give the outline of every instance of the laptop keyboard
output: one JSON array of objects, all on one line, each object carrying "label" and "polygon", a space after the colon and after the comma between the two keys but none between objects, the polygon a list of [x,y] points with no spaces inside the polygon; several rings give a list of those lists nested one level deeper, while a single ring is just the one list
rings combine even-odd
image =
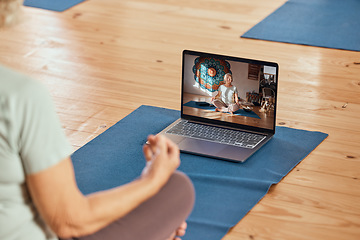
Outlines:
[{"label": "laptop keyboard", "polygon": [[181,120],[175,125],[170,129],[166,131],[166,133],[204,140],[216,142],[235,146],[239,146],[252,149],[258,145],[261,141],[265,139],[264,135],[255,134],[246,132],[228,129],[196,123],[189,122],[185,120]]}]

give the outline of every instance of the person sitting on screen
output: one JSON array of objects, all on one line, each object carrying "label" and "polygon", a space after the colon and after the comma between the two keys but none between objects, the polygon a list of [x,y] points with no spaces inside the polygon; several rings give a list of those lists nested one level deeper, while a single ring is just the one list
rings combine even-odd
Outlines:
[{"label": "person sitting on screen", "polygon": [[217,95],[211,99],[211,103],[216,107],[215,111],[228,112],[232,114],[236,111],[240,109],[240,107],[237,88],[233,85],[232,86],[233,78],[231,73],[226,73],[224,77],[225,84],[219,86]]}]

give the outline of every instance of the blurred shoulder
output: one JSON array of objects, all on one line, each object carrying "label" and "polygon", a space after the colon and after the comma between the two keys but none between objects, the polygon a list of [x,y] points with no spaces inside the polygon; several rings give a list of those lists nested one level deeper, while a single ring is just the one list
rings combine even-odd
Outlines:
[{"label": "blurred shoulder", "polygon": [[11,98],[18,98],[25,99],[30,96],[45,97],[48,93],[46,88],[44,85],[28,76],[11,69],[4,66],[0,65],[0,96]]}]

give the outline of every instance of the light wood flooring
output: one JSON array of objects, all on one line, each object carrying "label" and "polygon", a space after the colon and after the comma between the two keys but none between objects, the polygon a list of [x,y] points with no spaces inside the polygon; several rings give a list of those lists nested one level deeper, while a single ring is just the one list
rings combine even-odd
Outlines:
[{"label": "light wood flooring", "polygon": [[356,52],[239,38],[242,34],[283,4],[286,0],[226,0],[197,1],[189,0],[89,0],[61,13],[25,7],[23,21],[15,27],[0,31],[0,64],[8,66],[38,79],[46,85],[50,91],[67,136],[76,150],[143,104],[180,110],[181,50],[188,49],[278,62],[280,66],[277,121],[278,125],[328,133],[329,137],[311,153],[277,185],[271,187],[269,193],[222,239],[305,240],[313,239],[322,240],[360,240],[360,53]]}]

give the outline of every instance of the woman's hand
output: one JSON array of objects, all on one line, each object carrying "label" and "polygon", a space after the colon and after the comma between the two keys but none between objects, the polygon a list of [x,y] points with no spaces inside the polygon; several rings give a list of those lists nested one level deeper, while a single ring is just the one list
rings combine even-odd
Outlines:
[{"label": "woman's hand", "polygon": [[141,178],[121,186],[109,190],[96,192],[85,196],[81,193],[77,186],[72,162],[69,156],[55,165],[37,173],[27,175],[26,180],[29,191],[37,209],[43,218],[54,232],[61,238],[68,238],[88,235],[97,231],[129,213],[145,201],[155,195],[168,180],[180,163],[179,150],[175,144],[163,136],[160,135],[156,136],[149,136],[149,145],[144,146],[144,154],[148,164],[145,168]]},{"label": "woman's hand", "polygon": [[147,162],[146,166],[143,171],[141,177],[148,177],[153,180],[161,187],[166,183],[174,171],[179,167],[180,163],[180,152],[177,146],[169,139],[162,135],[155,135],[157,136],[150,135],[148,138],[148,144],[144,145],[143,150],[145,158]]}]

